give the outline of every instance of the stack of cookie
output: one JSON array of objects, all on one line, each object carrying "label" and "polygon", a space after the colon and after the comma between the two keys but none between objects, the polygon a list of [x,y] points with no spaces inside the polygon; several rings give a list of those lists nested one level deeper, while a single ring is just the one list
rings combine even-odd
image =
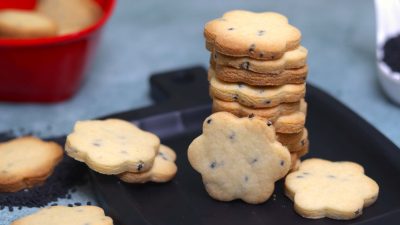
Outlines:
[{"label": "stack of cookie", "polygon": [[208,78],[210,82],[210,94],[213,99],[213,112],[226,111],[241,117],[250,116],[258,116],[264,118],[269,126],[273,125],[279,141],[290,150],[292,158],[292,169],[296,169],[300,162],[299,158],[308,152],[308,138],[305,124],[307,104],[304,100],[306,87],[305,82],[308,70],[306,63],[307,55],[307,49],[300,45],[301,35],[300,31],[289,24],[285,16],[273,12],[259,13],[238,10],[226,13],[220,18],[206,24],[204,32],[207,48],[211,53],[209,73]]}]

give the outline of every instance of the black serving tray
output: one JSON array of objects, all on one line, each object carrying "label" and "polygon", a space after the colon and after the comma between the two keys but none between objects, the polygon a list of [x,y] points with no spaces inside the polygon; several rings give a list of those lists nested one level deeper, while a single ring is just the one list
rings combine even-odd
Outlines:
[{"label": "black serving tray", "polygon": [[102,205],[117,223],[125,225],[187,225],[202,224],[206,225],[269,224],[400,224],[400,150],[372,126],[334,98],[312,85],[307,86],[308,117],[307,124],[311,145],[310,152],[305,158],[318,157],[335,161],[340,160],[351,160],[364,166],[367,175],[376,180],[380,187],[379,197],[376,203],[365,209],[362,216],[354,220],[342,221],[327,219],[310,220],[302,218],[293,211],[293,204],[283,193],[283,181],[277,182],[274,196],[264,204],[250,205],[238,200],[231,202],[219,202],[210,198],[203,187],[201,176],[192,169],[187,159],[187,148],[191,141],[201,133],[202,122],[211,112],[206,71],[200,67],[196,67],[154,75],[150,79],[152,96],[157,103],[150,107],[108,116],[129,120],[143,128],[159,135],[163,143],[175,149],[177,156],[178,174],[171,182],[163,184],[126,184],[113,177],[91,172],[93,183]]},{"label": "black serving tray", "polygon": [[[111,115],[103,118],[119,118],[131,121],[144,129],[155,133],[160,136],[162,143],[172,147],[177,153],[178,174],[171,182],[160,184],[151,183],[143,184],[125,184],[113,176],[102,175],[90,170],[90,176],[99,201],[107,214],[113,217],[115,224],[126,225],[239,225],[292,224],[400,224],[400,150],[372,126],[334,98],[312,85],[307,85],[307,95],[308,109],[307,126],[311,143],[310,152],[305,158],[318,157],[335,161],[340,160],[351,160],[364,166],[367,175],[376,180],[380,187],[379,197],[376,203],[365,209],[362,216],[354,220],[342,221],[327,219],[310,220],[302,218],[293,211],[293,204],[283,193],[283,181],[277,182],[274,196],[265,203],[258,205],[249,205],[241,201],[223,202],[216,201],[209,197],[203,186],[200,175],[192,169],[187,159],[187,148],[191,141],[201,133],[202,122],[211,112],[211,102],[208,96],[208,86],[206,70],[200,66],[153,75],[150,80],[152,97],[157,103],[153,106]],[[64,144],[65,136],[53,139]]]}]

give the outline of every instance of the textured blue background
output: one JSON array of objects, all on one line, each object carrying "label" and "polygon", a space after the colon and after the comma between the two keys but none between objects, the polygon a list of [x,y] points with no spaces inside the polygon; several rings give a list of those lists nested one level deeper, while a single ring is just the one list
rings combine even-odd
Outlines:
[{"label": "textured blue background", "polygon": [[[44,136],[59,135],[68,133],[76,120],[88,119],[124,110],[145,106],[151,104],[148,94],[148,77],[149,73],[198,64],[207,65],[209,57],[205,48],[202,34],[204,23],[209,20],[220,16],[226,11],[233,9],[245,9],[257,11],[276,11],[287,15],[291,22],[301,30],[303,35],[303,45],[309,49],[309,81],[333,95],[367,120],[400,147],[400,108],[389,102],[382,92],[378,83],[375,54],[375,19],[373,1],[359,0],[338,0],[278,1],[204,0],[200,1],[176,0],[165,1],[159,0],[136,1],[128,0],[119,0],[115,14],[104,31],[103,39],[95,61],[81,89],[73,99],[63,103],[51,105],[0,103],[0,131],[12,129],[18,130],[22,129],[38,131]],[[7,224],[13,219],[34,211],[30,210],[14,211],[11,215],[7,210],[0,211],[0,224]],[[92,199],[85,186],[81,191],[74,195],[74,201]]]}]

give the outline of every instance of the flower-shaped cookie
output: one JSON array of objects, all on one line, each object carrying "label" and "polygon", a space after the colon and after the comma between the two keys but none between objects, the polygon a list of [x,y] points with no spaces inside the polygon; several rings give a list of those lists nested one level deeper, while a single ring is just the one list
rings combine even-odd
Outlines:
[{"label": "flower-shaped cookie", "polygon": [[113,220],[109,217],[105,215],[103,209],[96,206],[82,206],[74,207],[58,206],[48,207],[49,208],[42,209],[35,213],[17,220],[10,224],[13,225],[31,225],[35,224],[39,225],[53,225],[57,224],[68,225],[113,225]]},{"label": "flower-shaped cookie", "polygon": [[216,19],[209,22],[205,25],[204,33],[208,46],[213,47],[216,51],[229,56],[248,56],[252,58],[268,60],[280,58],[286,51],[294,49],[298,47],[301,39],[301,34],[298,29],[288,24],[287,18],[280,14],[272,12],[256,13],[240,10],[236,10],[225,13],[222,18]]},{"label": "flower-shaped cookie", "polygon": [[175,175],[177,171],[177,167],[175,163],[176,155],[174,151],[170,148],[164,145],[160,145],[160,148],[158,154],[155,159],[154,163],[152,167],[149,171],[138,173],[126,172],[117,176],[125,182],[130,183],[145,183],[150,181],[155,182],[160,182],[158,183],[170,181]]},{"label": "flower-shaped cookie", "polygon": [[362,209],[374,203],[378,196],[379,188],[376,182],[365,175],[363,167],[358,164],[351,162],[333,162],[315,158],[306,160],[302,162],[298,171],[291,173],[286,177],[285,184],[285,191],[287,196],[294,201],[294,205],[295,209],[301,216],[312,219],[327,217],[335,219],[351,219],[362,215]]},{"label": "flower-shaped cookie", "polygon": [[203,122],[203,134],[196,138],[190,145],[188,151],[188,155],[189,161],[193,168],[201,174],[206,189],[210,196],[221,201],[230,201],[236,199],[241,199],[248,203],[257,204],[265,201],[272,195],[274,188],[274,183],[279,179],[286,175],[290,167],[291,158],[288,150],[276,140],[274,129],[268,125],[265,121],[257,117],[243,118],[239,118],[227,112],[220,112],[211,115]]},{"label": "flower-shaped cookie", "polygon": [[215,97],[224,101],[233,102],[237,102],[245,106],[253,108],[269,108],[277,106],[281,104],[281,103],[296,102],[300,101],[305,95],[306,87],[305,83],[301,84],[287,84],[282,86],[268,87],[256,87],[240,83],[230,83],[219,80],[215,75],[215,71],[210,68],[208,72],[209,79],[210,83],[210,93],[211,97]]},{"label": "flower-shaped cookie", "polygon": [[84,162],[92,169],[100,173],[111,175],[112,174],[119,174],[125,172],[143,172],[149,170],[152,166],[160,145],[160,141],[158,137],[152,133],[146,132],[138,128],[129,122],[117,119],[108,119],[106,120],[78,121],[75,125],[73,133],[68,135],[65,147],[68,155],[77,160]]},{"label": "flower-shaped cookie", "polygon": [[63,157],[63,151],[61,146],[53,142],[46,142],[34,137],[30,137],[29,136],[15,139],[0,144],[0,192],[14,192],[41,184],[51,175],[55,167]]}]

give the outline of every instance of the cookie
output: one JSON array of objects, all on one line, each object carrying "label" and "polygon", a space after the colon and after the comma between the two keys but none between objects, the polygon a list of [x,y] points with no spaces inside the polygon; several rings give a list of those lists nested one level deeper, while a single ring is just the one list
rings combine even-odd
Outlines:
[{"label": "cookie", "polygon": [[325,217],[342,220],[355,218],[361,215],[363,208],[368,206],[374,203],[378,197],[379,187],[375,181],[365,175],[363,167],[356,163],[352,162],[333,162],[321,159],[313,158],[302,162],[298,171],[291,173],[286,177],[285,184],[285,193],[294,203],[295,211],[303,217],[315,219]]},{"label": "cookie", "polygon": [[[282,143],[284,146],[291,145],[295,145],[301,142],[302,139],[304,139],[304,132],[306,132],[306,128],[303,129],[303,130],[298,133],[290,133],[286,134],[282,133],[278,133],[277,136],[278,141]],[[308,132],[306,136],[308,137]]]},{"label": "cookie", "polygon": [[243,106],[238,103],[234,102],[225,102],[217,99],[213,99],[212,111],[217,112],[224,111],[229,112],[239,117],[246,117],[252,115],[258,116],[263,118],[268,121],[269,124],[275,127],[276,132],[281,133],[298,133],[302,131],[304,127],[305,123],[306,115],[302,110],[302,105],[306,105],[305,101],[300,101],[300,103],[287,103],[271,108],[259,109],[255,109]]},{"label": "cookie", "polygon": [[77,160],[86,163],[92,169],[100,173],[109,175],[116,174],[120,174],[126,172],[144,172],[149,170],[152,166],[160,145],[160,141],[158,137],[151,133],[141,130],[131,123],[123,120],[115,119],[108,119],[106,120],[78,121],[75,125],[73,132],[67,136],[66,144],[65,148],[68,155]]},{"label": "cookie", "polygon": [[278,74],[283,72],[288,69],[295,69],[303,67],[306,65],[308,50],[300,45],[299,47],[293,50],[284,53],[282,58],[274,60],[258,60],[247,57],[233,57],[224,55],[215,51],[212,54],[211,60],[213,64],[217,64],[223,66],[233,67],[233,68],[252,71],[257,73],[274,74]]},{"label": "cookie", "polygon": [[0,10],[0,38],[21,39],[26,38],[24,39],[34,38],[49,37],[57,35],[57,25],[52,20],[45,16],[38,13],[32,11],[12,9],[8,9],[4,10]]},{"label": "cookie", "polygon": [[239,118],[227,112],[212,113],[203,123],[203,134],[193,140],[188,149],[188,159],[193,168],[202,175],[203,182],[207,191],[212,198],[222,201],[230,201],[236,199],[241,199],[247,203],[256,204],[264,202],[269,199],[274,190],[274,183],[285,175],[288,171],[290,167],[290,156],[289,151],[276,140],[275,132],[273,128],[267,125],[264,120],[258,117],[253,117]]},{"label": "cookie", "polygon": [[63,157],[63,151],[61,146],[53,142],[46,142],[34,137],[27,136],[0,143],[0,192],[16,192],[20,190],[42,184],[52,174],[53,170]]},{"label": "cookie", "polygon": [[257,59],[268,60],[280,58],[287,51],[297,48],[301,40],[301,34],[299,30],[288,23],[288,19],[283,15],[273,12],[256,13],[242,10],[235,10],[226,13],[220,18],[211,21],[206,24],[204,30],[204,35],[207,41],[216,51],[228,56],[245,57],[245,56]]},{"label": "cookie", "polygon": [[[302,150],[304,146],[308,145],[308,133],[307,129],[304,128],[302,132],[302,136],[300,140],[301,141],[291,143],[283,142],[280,141],[282,145],[283,145],[288,148],[289,151],[292,152],[297,152]],[[278,141],[279,141],[279,137],[278,137]]]},{"label": "cookie", "polygon": [[58,224],[67,225],[113,225],[113,220],[109,217],[105,216],[103,209],[96,206],[79,206],[75,207],[57,206],[52,207],[44,208],[35,213],[17,220],[11,223],[11,225],[34,225],[38,224],[43,225],[54,225]]},{"label": "cookie", "polygon": [[129,183],[145,183],[150,181],[155,182],[166,182],[171,180],[175,175],[177,171],[177,167],[175,163],[176,155],[174,151],[170,148],[164,145],[160,145],[160,148],[158,154],[155,159],[154,163],[152,167],[149,171],[141,173],[136,173],[126,172],[117,176],[123,181]]},{"label": "cookie", "polygon": [[240,83],[229,83],[222,81],[218,80],[215,76],[214,70],[210,68],[209,72],[210,82],[210,94],[212,98],[217,98],[224,101],[231,102],[237,102],[245,106],[255,108],[267,108],[276,106],[282,103],[297,102],[304,98],[306,89],[306,84],[289,84],[281,86],[265,87],[256,86],[256,87]]},{"label": "cookie", "polygon": [[297,69],[289,69],[285,70],[281,73],[277,74],[270,74],[258,73],[247,70],[237,69],[232,67],[217,65],[212,65],[215,71],[216,77],[220,80],[231,83],[243,83],[254,86],[279,86],[287,84],[304,84],[308,73],[308,65]]},{"label": "cookie", "polygon": [[102,14],[102,10],[98,4],[93,0],[39,0],[37,4],[36,10],[40,13],[47,16],[53,20],[58,24],[59,28],[59,34],[61,35],[73,33],[78,32],[94,24],[101,18]]}]

